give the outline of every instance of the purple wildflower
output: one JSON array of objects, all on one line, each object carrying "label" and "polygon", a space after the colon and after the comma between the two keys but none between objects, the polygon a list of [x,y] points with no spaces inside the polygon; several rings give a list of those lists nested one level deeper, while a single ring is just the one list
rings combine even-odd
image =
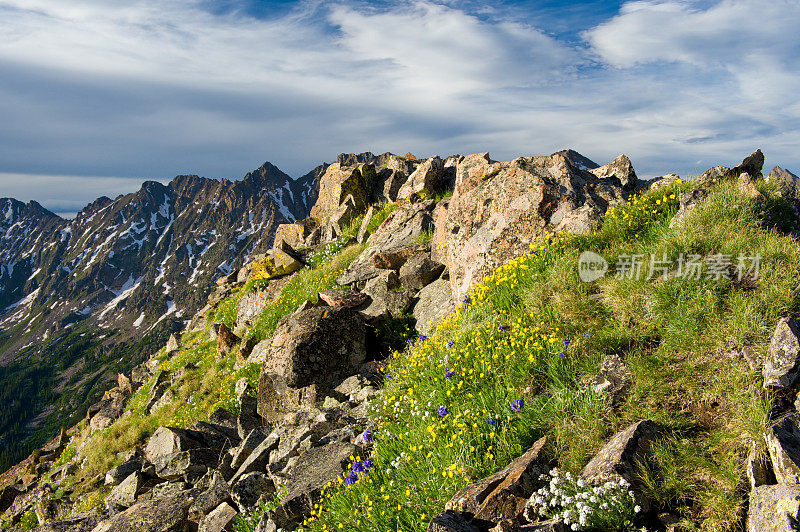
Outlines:
[{"label": "purple wildflower", "polygon": [[357,473],[361,473],[365,471],[365,469],[364,465],[362,461],[357,461],[352,464],[351,468],[352,472]]},{"label": "purple wildflower", "polygon": [[450,341],[448,341],[446,346],[448,350],[454,345],[454,343],[451,339]]},{"label": "purple wildflower", "polygon": [[569,346],[570,343],[570,339],[564,339],[564,344],[565,346]]},{"label": "purple wildflower", "polygon": [[429,338],[421,333],[419,336],[419,341],[422,342],[426,341]]},{"label": "purple wildflower", "polygon": [[449,380],[452,376],[454,374],[449,368],[445,368],[445,378]]},{"label": "purple wildflower", "polygon": [[442,418],[443,418],[450,414],[446,407],[444,406],[440,406],[438,409],[438,415]]},{"label": "purple wildflower", "polygon": [[364,468],[369,469],[373,467],[374,465],[374,463],[372,459],[371,459],[368,458],[363,461]]},{"label": "purple wildflower", "polygon": [[520,412],[524,406],[524,400],[522,399],[517,399],[511,403],[511,408],[516,412]]},{"label": "purple wildflower", "polygon": [[564,358],[565,356],[566,355],[562,352],[559,352],[558,355],[560,358]]},{"label": "purple wildflower", "polygon": [[584,332],[583,335],[584,337],[589,338],[593,335],[589,332]]},{"label": "purple wildflower", "polygon": [[499,331],[504,333],[507,332],[507,328],[502,325],[501,324],[498,328]]},{"label": "purple wildflower", "polygon": [[348,486],[352,485],[356,482],[358,478],[358,474],[354,472],[349,473],[345,479],[344,484]]},{"label": "purple wildflower", "polygon": [[370,443],[374,442],[374,438],[371,430],[367,428],[362,434],[363,439],[366,443]]}]

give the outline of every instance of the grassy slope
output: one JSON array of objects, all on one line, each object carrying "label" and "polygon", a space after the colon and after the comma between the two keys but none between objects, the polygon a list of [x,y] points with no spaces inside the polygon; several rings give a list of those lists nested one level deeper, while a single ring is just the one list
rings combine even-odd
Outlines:
[{"label": "grassy slope", "polygon": [[[780,233],[774,226],[790,222],[786,202],[761,183],[766,201],[747,200],[732,184],[724,184],[680,226],[671,230],[668,224],[677,207],[676,195],[688,186],[684,183],[645,196],[609,214],[601,231],[589,236],[566,236],[536,247],[536,254],[523,256],[496,271],[474,290],[470,307],[463,306],[440,324],[435,334],[394,357],[384,398],[375,415],[375,442],[370,458],[376,464],[352,486],[334,485],[305,527],[310,530],[424,530],[429,520],[460,487],[501,468],[542,435],[548,435],[560,468],[576,473],[614,432],[632,422],[648,417],[664,425],[663,438],[655,447],[657,467],[640,471],[648,490],[662,508],[680,514],[689,530],[727,530],[740,522],[746,495],[738,489],[749,444],[761,445],[770,402],[761,385],[761,376],[739,359],[722,354],[747,345],[764,354],[777,319],[798,307],[791,294],[797,282],[800,250],[795,240]],[[758,283],[710,279],[629,280],[609,276],[590,284],[580,282],[575,266],[582,250],[599,252],[613,264],[620,254],[640,254],[717,253],[763,257]],[[615,412],[606,399],[589,390],[586,383],[609,353],[621,355],[633,372],[633,382],[624,402]],[[524,409],[515,413],[510,403],[524,398]],[[449,413],[439,416],[441,406]]]}]

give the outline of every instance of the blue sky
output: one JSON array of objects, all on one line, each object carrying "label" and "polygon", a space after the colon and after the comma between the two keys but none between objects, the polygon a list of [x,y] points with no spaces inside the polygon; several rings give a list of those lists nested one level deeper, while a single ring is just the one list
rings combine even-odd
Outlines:
[{"label": "blue sky", "polygon": [[99,195],[114,195],[135,190],[144,179],[167,180],[180,172],[237,179],[267,159],[295,177],[344,151],[412,152],[419,156],[487,151],[500,160],[572,147],[600,163],[626,152],[641,175],[697,172],[716,164],[732,164],[761,146],[768,162],[800,171],[797,137],[800,124],[800,0],[672,0],[563,2],[554,0],[480,3],[467,0],[397,2],[93,0],[0,0],[0,196],[35,199],[57,212],[72,213]]}]

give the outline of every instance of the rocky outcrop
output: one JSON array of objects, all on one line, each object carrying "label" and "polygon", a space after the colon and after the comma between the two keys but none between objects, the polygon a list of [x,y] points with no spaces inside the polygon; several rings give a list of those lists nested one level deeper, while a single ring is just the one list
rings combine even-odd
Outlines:
[{"label": "rocky outcrop", "polygon": [[794,386],[800,375],[800,324],[794,318],[784,318],[779,321],[770,343],[763,370],[765,388],[780,389],[787,389]]},{"label": "rocky outcrop", "polygon": [[[434,247],[443,246],[455,299],[462,299],[477,282],[497,267],[529,250],[529,245],[545,235],[568,229],[588,232],[595,226],[595,221],[609,206],[624,201],[628,193],[627,189],[636,183],[635,172],[625,170],[627,158],[621,158],[601,172],[602,178],[578,167],[563,152],[545,157],[520,157],[508,163],[494,163],[484,154],[466,157],[458,166],[456,172],[456,187],[448,207],[443,226],[437,226]],[[618,172],[625,175],[626,185],[622,185]]]}]

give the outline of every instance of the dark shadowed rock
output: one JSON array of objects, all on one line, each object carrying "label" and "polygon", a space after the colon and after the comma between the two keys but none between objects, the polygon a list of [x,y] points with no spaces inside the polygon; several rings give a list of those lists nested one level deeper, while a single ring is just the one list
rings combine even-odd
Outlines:
[{"label": "dark shadowed rock", "polygon": [[289,388],[301,388],[312,384],[329,385],[356,372],[365,359],[365,327],[363,319],[358,313],[349,309],[320,307],[287,316],[279,322],[274,333],[269,353],[262,367],[259,385],[259,411],[262,415],[262,396],[269,383],[263,378],[266,374],[281,377]]},{"label": "dark shadowed rock", "polygon": [[109,470],[105,476],[105,485],[117,485],[135,472],[141,471],[144,465],[145,461],[144,457],[136,455],[130,458],[121,464]]},{"label": "dark shadowed rock", "polygon": [[231,497],[241,512],[249,512],[254,509],[260,497],[265,494],[268,496],[275,493],[275,486],[272,480],[263,472],[256,471],[244,474],[234,483],[231,492]]},{"label": "dark shadowed rock", "polygon": [[746,463],[746,474],[750,489],[760,486],[773,484],[776,482],[768,449],[764,448],[760,449],[753,445],[748,455]]},{"label": "dark shadowed rock", "polygon": [[224,324],[219,325],[217,340],[217,352],[221,355],[227,355],[233,348],[233,347],[239,343],[241,339],[237,336]]},{"label": "dark shadowed rock", "polygon": [[231,480],[232,484],[236,482],[244,475],[251,472],[265,471],[270,459],[270,453],[278,448],[280,437],[279,433],[271,433],[249,453],[240,466]]},{"label": "dark shadowed rock", "polygon": [[218,449],[202,448],[198,448],[185,451],[178,452],[160,459],[154,462],[155,472],[158,477],[168,480],[174,480],[183,478],[190,482],[193,482],[201,477],[210,469],[216,468],[219,464],[222,452]]},{"label": "dark shadowed rock", "polygon": [[359,312],[368,319],[383,318],[397,318],[410,309],[413,303],[413,294],[406,290],[399,290],[399,279],[393,270],[382,270],[380,274],[367,282],[362,291],[368,298],[368,302]]},{"label": "dark shadowed rock", "polygon": [[765,159],[764,155],[760,149],[758,149],[743,160],[741,164],[736,167],[730,172],[734,177],[739,176],[742,172],[749,174],[750,176],[757,177],[761,175]]},{"label": "dark shadowed rock", "polygon": [[103,515],[98,510],[88,510],[77,513],[69,517],[53,522],[42,524],[37,527],[37,532],[91,532],[99,522],[103,519]]},{"label": "dark shadowed rock", "polygon": [[797,381],[800,373],[800,323],[793,318],[782,318],[778,324],[771,340],[763,370],[765,388],[778,389],[785,389],[793,387]]},{"label": "dark shadowed rock", "polygon": [[765,435],[767,446],[772,464],[775,477],[779,483],[790,483],[795,484],[800,483],[800,413],[794,412],[784,416],[766,428]]},{"label": "dark shadowed rock", "polygon": [[800,486],[796,485],[779,484],[777,485],[757,487],[750,492],[747,528],[747,532],[784,532],[798,530],[798,522],[800,522]]},{"label": "dark shadowed rock", "polygon": [[515,517],[522,514],[529,497],[542,483],[538,477],[548,471],[550,460],[544,454],[543,450],[547,439],[543,437],[539,440],[524,454],[513,461],[499,472],[463,488],[446,504],[445,509],[469,513],[479,519],[496,522],[505,517]]},{"label": "dark shadowed rock", "polygon": [[206,490],[199,494],[195,500],[190,510],[191,515],[200,516],[206,515],[222,503],[230,500],[230,487],[221,473],[217,471],[212,471],[209,484]]}]

